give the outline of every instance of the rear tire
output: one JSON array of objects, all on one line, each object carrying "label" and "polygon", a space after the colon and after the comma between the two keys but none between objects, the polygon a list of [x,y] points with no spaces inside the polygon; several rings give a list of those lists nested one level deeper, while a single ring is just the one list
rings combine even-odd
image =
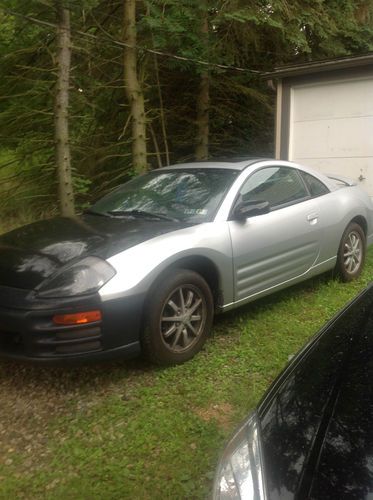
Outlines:
[{"label": "rear tire", "polygon": [[177,269],[166,275],[151,291],[146,310],[146,323],[142,333],[142,346],[144,354],[153,362],[160,365],[169,365],[182,363],[192,358],[202,347],[211,329],[213,317],[213,299],[211,291],[205,280],[196,272],[183,269]]},{"label": "rear tire", "polygon": [[336,270],[342,281],[349,282],[359,277],[362,271],[365,262],[366,246],[366,240],[364,232],[360,225],[356,223],[350,223],[347,227],[342,237],[338,253],[336,268]]}]

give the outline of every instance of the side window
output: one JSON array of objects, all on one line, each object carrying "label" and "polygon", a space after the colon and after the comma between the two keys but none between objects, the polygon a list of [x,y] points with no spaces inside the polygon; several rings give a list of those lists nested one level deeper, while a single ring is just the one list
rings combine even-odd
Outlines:
[{"label": "side window", "polygon": [[243,185],[240,191],[242,201],[269,201],[271,209],[282,205],[294,203],[305,198],[309,197],[307,192],[297,170],[285,167],[267,167],[259,170],[253,173],[246,181]]},{"label": "side window", "polygon": [[309,174],[305,172],[301,172],[301,174],[309,190],[312,197],[317,197],[328,193],[329,189],[319,180],[310,174]]}]

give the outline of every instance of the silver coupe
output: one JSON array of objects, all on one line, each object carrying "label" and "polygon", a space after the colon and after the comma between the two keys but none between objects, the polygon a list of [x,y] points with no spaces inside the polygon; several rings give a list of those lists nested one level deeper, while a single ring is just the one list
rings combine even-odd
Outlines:
[{"label": "silver coupe", "polygon": [[133,179],[102,198],[81,216],[73,218],[56,218],[35,223],[0,236],[0,355],[37,360],[99,359],[116,356],[129,357],[142,351],[154,362],[164,364],[185,362],[199,351],[207,338],[215,312],[224,312],[321,273],[334,270],[344,282],[356,278],[362,271],[367,246],[373,242],[373,206],[370,197],[354,183],[339,177],[327,177],[308,168],[284,161],[251,158],[243,161],[189,163],[158,169]]}]

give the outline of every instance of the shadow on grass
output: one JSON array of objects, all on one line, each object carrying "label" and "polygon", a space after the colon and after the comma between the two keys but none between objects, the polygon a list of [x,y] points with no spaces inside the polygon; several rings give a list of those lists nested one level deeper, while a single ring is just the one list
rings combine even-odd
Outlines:
[{"label": "shadow on grass", "polygon": [[278,291],[222,314],[216,315],[214,323],[214,335],[224,335],[224,330],[231,327],[238,323],[237,317],[239,316],[244,320],[254,319],[264,311],[269,313],[282,302],[286,302],[293,299],[298,299],[300,295],[305,296],[308,294],[314,294],[321,286],[330,282],[335,278],[332,272],[328,272],[282,290]]}]

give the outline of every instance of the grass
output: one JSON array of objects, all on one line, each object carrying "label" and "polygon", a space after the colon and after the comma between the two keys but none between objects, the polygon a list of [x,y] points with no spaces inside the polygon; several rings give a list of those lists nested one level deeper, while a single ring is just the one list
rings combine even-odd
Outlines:
[{"label": "grass", "polygon": [[193,360],[183,365],[169,368],[156,368],[141,360],[61,369],[39,367],[8,362],[0,363],[0,498],[157,499],[204,499],[209,494],[215,466],[224,443],[235,427],[256,404],[270,383],[287,362],[289,355],[294,353],[338,310],[369,282],[373,272],[373,249],[369,253],[365,270],[358,282],[343,284],[326,276],[322,276],[216,318],[213,337]]}]

